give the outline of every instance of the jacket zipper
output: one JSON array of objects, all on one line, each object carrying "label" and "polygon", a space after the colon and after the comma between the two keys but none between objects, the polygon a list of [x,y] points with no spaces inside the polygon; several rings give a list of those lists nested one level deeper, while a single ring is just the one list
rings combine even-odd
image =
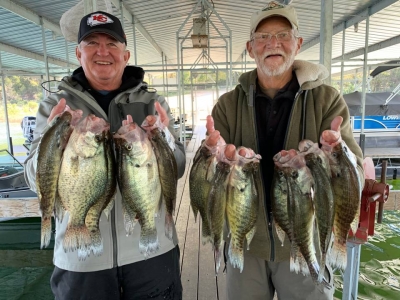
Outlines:
[{"label": "jacket zipper", "polygon": [[[265,205],[266,221],[267,223],[271,246],[270,261],[274,261],[275,257],[275,242],[273,234],[272,223],[272,211],[268,211],[268,207],[269,206]],[[256,121],[255,118],[256,115],[254,102],[255,100],[255,91],[253,85],[251,85],[250,90],[249,97],[251,97],[250,102],[249,100],[249,105],[253,107],[253,120]],[[294,110],[295,104],[298,100],[300,96],[304,91],[300,88],[298,92],[296,93],[294,101],[289,118],[290,121]],[[263,194],[261,198],[265,202],[265,197],[264,182],[262,174],[262,169],[260,165],[260,172],[259,174],[262,185],[262,190]],[[257,152],[259,151],[259,147],[258,134],[256,126],[256,122],[253,122],[253,129],[255,133],[256,139]],[[289,123],[286,130],[285,137],[285,147],[287,143],[288,130],[290,123]],[[304,131],[302,134],[304,135]],[[302,121],[305,122],[305,120]]]},{"label": "jacket zipper", "polygon": [[113,268],[116,268],[117,266],[117,244],[116,235],[116,226],[115,221],[116,223],[116,216],[115,218],[116,212],[116,207],[117,203],[115,203],[112,209],[111,214],[111,230],[112,238],[111,243],[112,241],[113,255],[112,253],[113,261]]},{"label": "jacket zipper", "polygon": [[[300,96],[303,92],[303,91],[305,91],[300,88],[298,92],[296,93],[292,107],[289,117],[289,120],[292,118],[293,113],[295,105],[298,100]],[[288,126],[287,126],[285,134],[285,140],[284,138],[285,144],[285,149],[287,146],[288,132],[290,127],[291,121],[290,121],[289,121]],[[302,121],[305,122],[305,120]],[[304,133],[305,132],[301,133],[304,134]]]},{"label": "jacket zipper", "polygon": [[[262,169],[261,165],[259,166],[260,170],[258,177],[259,176],[261,183],[262,194],[260,198],[264,202],[264,206],[266,218],[266,222],[268,229],[268,235],[269,233],[271,248],[270,246],[271,251],[270,256],[270,261],[274,261],[275,257],[275,243],[272,231],[272,212],[268,211],[268,207],[266,204],[266,193],[264,189],[264,180],[262,174]],[[254,101],[255,103],[255,90],[253,85],[251,85],[250,88],[249,97],[251,98],[249,102],[249,105],[253,107],[253,129],[255,133],[256,141],[256,148],[257,146],[256,152],[258,153],[260,148],[256,123],[256,111]]]}]

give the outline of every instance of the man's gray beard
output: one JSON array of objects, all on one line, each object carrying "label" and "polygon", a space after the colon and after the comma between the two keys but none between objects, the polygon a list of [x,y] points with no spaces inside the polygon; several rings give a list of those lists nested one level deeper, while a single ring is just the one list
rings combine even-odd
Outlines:
[{"label": "man's gray beard", "polygon": [[295,55],[293,54],[289,57],[285,56],[285,58],[287,58],[282,65],[281,65],[276,69],[272,69],[267,66],[264,64],[264,60],[260,61],[259,57],[256,58],[256,63],[257,65],[266,76],[270,77],[279,76],[291,68],[295,59]]}]

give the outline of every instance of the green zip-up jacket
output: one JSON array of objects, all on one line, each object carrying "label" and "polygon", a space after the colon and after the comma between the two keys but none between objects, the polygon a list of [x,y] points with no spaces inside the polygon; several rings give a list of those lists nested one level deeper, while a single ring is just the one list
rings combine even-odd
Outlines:
[{"label": "green zip-up jacket", "polygon": [[[294,101],[285,138],[284,150],[297,149],[300,141],[305,138],[319,143],[321,134],[325,130],[330,129],[331,121],[337,116],[343,116],[341,131],[342,138],[357,157],[357,162],[361,176],[363,176],[362,157],[362,152],[355,140],[352,133],[348,108],[344,100],[336,89],[323,83],[324,79],[328,77],[328,71],[324,66],[296,59],[292,68],[296,74],[300,87]],[[240,75],[239,82],[235,89],[222,95],[213,109],[212,114],[215,124],[215,129],[219,131],[227,143],[251,148],[258,154],[259,146],[257,140],[257,129],[255,117],[255,108],[254,103],[257,78],[257,69]],[[250,245],[250,254],[268,261],[280,261],[289,260],[290,244],[287,237],[283,247],[278,238],[272,221],[267,217],[265,199],[271,199],[265,196],[266,192],[262,186],[262,169],[257,180],[261,185],[258,190],[260,191],[256,233]],[[363,177],[360,182],[365,182]]]}]

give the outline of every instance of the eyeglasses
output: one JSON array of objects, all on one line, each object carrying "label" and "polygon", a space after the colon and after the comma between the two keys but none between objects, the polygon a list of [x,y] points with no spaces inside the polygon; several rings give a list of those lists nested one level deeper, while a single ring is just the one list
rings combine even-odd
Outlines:
[{"label": "eyeglasses", "polygon": [[290,31],[283,31],[275,34],[258,32],[253,33],[251,41],[252,40],[254,40],[260,43],[263,43],[270,42],[273,37],[275,37],[278,42],[286,42],[291,40],[292,36],[296,38],[298,38]]}]

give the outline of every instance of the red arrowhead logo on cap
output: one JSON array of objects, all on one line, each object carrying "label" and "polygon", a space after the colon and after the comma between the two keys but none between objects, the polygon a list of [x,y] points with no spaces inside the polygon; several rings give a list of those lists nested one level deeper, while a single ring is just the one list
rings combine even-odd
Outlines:
[{"label": "red arrowhead logo on cap", "polygon": [[112,23],[114,22],[112,19],[105,15],[101,14],[93,14],[87,18],[87,23],[89,26],[93,26],[100,25],[108,23]]}]

